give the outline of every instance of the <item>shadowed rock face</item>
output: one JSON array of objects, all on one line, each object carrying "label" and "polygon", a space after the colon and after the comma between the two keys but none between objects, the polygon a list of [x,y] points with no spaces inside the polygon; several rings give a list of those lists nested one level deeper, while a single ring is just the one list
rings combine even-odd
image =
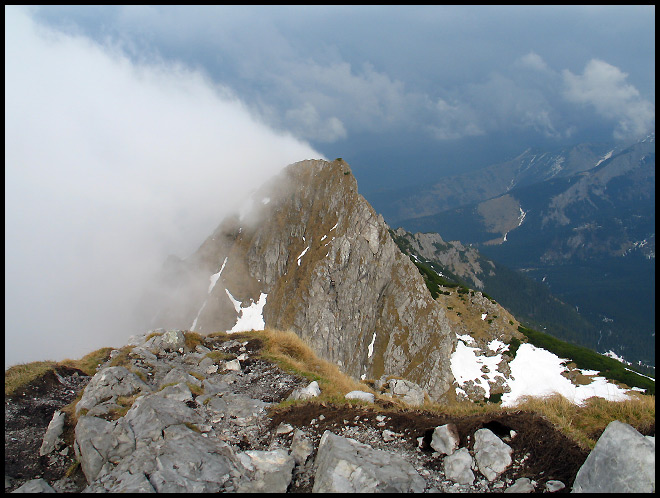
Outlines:
[{"label": "shadowed rock face", "polygon": [[[236,321],[236,313],[230,302],[229,295],[246,306],[258,301],[262,292],[268,295],[263,313],[266,327],[295,331],[323,358],[336,363],[352,377],[377,379],[384,375],[394,375],[416,382],[435,400],[442,400],[453,382],[448,360],[457,340],[443,308],[432,299],[419,272],[392,240],[383,219],[358,192],[356,182],[347,164],[342,161],[307,160],[291,165],[255,193],[251,209],[240,217],[225,220],[192,257],[178,265],[177,271],[186,276],[178,281],[192,281],[198,302],[181,309],[169,305],[168,314],[179,317],[179,323],[155,323],[151,326],[190,328],[195,319],[195,331],[208,332],[230,329]],[[222,269],[214,285],[208,283]],[[201,275],[191,280],[190,274]]]}]

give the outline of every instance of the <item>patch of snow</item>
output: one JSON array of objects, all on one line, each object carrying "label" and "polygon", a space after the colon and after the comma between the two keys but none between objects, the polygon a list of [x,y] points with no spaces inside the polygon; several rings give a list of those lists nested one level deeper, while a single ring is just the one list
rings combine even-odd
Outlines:
[{"label": "patch of snow", "polygon": [[638,372],[624,367],[625,369],[626,370],[641,376],[649,379],[655,381],[655,378],[647,376]]},{"label": "patch of snow", "polygon": [[520,211],[519,218],[519,225],[517,226],[521,226],[525,218],[527,213],[524,211],[523,211],[522,207],[519,206]]},{"label": "patch of snow", "polygon": [[338,225],[338,221],[330,230],[331,231],[335,229]]},{"label": "patch of snow", "polygon": [[368,357],[369,359],[372,355],[373,353],[373,348],[375,341],[376,336],[376,332],[374,332],[373,335],[371,343],[368,346]]},{"label": "patch of snow", "polygon": [[193,331],[194,331],[199,317],[200,317],[201,313],[205,307],[207,303],[207,300],[205,300],[192,324],[190,330]]},{"label": "patch of snow", "polygon": [[563,168],[563,164],[565,160],[564,156],[559,156],[555,161],[552,166],[551,168],[550,177],[553,177],[557,175]]},{"label": "patch of snow", "polygon": [[220,270],[217,273],[210,276],[210,284],[208,290],[208,294],[210,294],[225,267],[228,257],[225,257],[225,259]]},{"label": "patch of snow", "polygon": [[473,337],[472,337],[468,334],[461,335],[457,334],[457,339],[464,342],[466,345],[475,344],[475,341]]},{"label": "patch of snow", "polygon": [[327,237],[327,235],[324,235],[320,240],[322,241],[326,239]]},{"label": "patch of snow", "polygon": [[506,232],[503,238],[503,241],[501,242],[506,242],[507,240],[507,238],[508,232]]},{"label": "patch of snow", "polygon": [[298,256],[297,261],[298,266],[300,266],[301,262],[301,258],[303,257],[310,247],[308,245],[308,247],[304,249],[302,253]]},{"label": "patch of snow", "polygon": [[504,351],[508,350],[509,346],[501,341],[497,339],[493,339],[489,344],[488,342],[488,348],[493,351],[496,352],[500,350]]},{"label": "patch of snow", "polygon": [[267,294],[261,292],[259,300],[256,303],[254,302],[246,308],[240,308],[240,303],[233,299],[228,290],[227,293],[234,303],[234,307],[238,303],[237,313],[240,310],[239,318],[233,328],[228,332],[230,333],[254,330],[264,330],[265,326],[265,322],[263,318],[263,309],[266,303],[267,298]]},{"label": "patch of snow", "polygon": [[502,407],[512,407],[524,396],[544,397],[559,393],[571,402],[581,406],[587,398],[594,396],[601,397],[611,401],[621,401],[629,399],[625,391],[614,384],[607,382],[604,377],[595,377],[590,384],[577,386],[560,374],[567,369],[564,364],[567,360],[558,357],[549,351],[525,343],[520,345],[514,360],[509,363],[512,378],[508,383],[511,391],[502,395]]},{"label": "patch of snow", "polygon": [[603,353],[603,355],[614,359],[619,361],[625,364],[630,364],[624,358],[617,355],[617,354],[610,350],[609,352]]},{"label": "patch of snow", "polygon": [[482,321],[485,321],[487,317],[487,313],[482,313],[481,316]]},{"label": "patch of snow", "polygon": [[[450,358],[450,367],[456,381],[459,386],[471,380],[486,390],[485,398],[490,396],[490,390],[489,381],[494,381],[496,377],[502,377],[501,373],[497,370],[497,366],[502,360],[501,354],[489,357],[479,354],[479,349],[470,347],[459,341],[456,345],[456,349]],[[489,372],[485,373],[481,370],[484,365],[488,368]]]},{"label": "patch of snow", "polygon": [[262,199],[262,204],[266,205],[272,200],[268,197],[264,197],[266,198]]},{"label": "patch of snow", "polygon": [[[224,269],[227,262],[228,257],[225,257],[224,261],[220,270],[216,273],[210,276],[210,283],[207,294],[210,294],[217,282],[221,274]],[[192,331],[194,331],[198,320],[201,314],[207,303],[208,299],[207,297],[202,305],[196,316],[190,329]]]},{"label": "patch of snow", "polygon": [[228,296],[234,307],[236,312],[240,314],[241,306],[241,302],[237,301],[232,295],[227,288],[225,291]]},{"label": "patch of snow", "polygon": [[597,166],[611,157],[614,150],[611,150],[600,159],[595,165],[596,166]]}]

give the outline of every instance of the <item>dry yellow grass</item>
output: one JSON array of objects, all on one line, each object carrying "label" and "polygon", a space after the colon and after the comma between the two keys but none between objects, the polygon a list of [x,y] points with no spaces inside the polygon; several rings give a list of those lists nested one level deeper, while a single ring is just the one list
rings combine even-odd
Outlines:
[{"label": "dry yellow grass", "polygon": [[599,436],[609,423],[616,420],[626,423],[643,431],[655,426],[655,396],[638,395],[628,400],[615,402],[595,397],[588,399],[583,406],[575,405],[558,394],[547,398],[526,398],[517,405],[516,409],[535,412],[541,414],[563,432],[584,447],[591,449],[595,444]]},{"label": "dry yellow grass", "polygon": [[374,391],[366,385],[357,381],[342,373],[336,365],[327,361],[318,358],[311,348],[297,335],[291,331],[279,331],[267,329],[268,330],[254,332],[264,340],[264,350],[261,356],[276,362],[287,370],[318,382],[321,390],[323,400],[340,400],[345,401],[344,395],[350,391],[359,390],[373,393]]},{"label": "dry yellow grass", "polygon": [[641,431],[645,431],[655,426],[655,396],[636,395],[629,400],[619,402],[609,401],[602,398],[590,398],[583,406],[575,405],[560,394],[547,397],[526,397],[513,407],[504,408],[497,404],[477,404],[470,402],[456,402],[445,405],[427,403],[421,408],[430,412],[446,414],[458,417],[480,414],[503,413],[521,411],[531,412],[541,415],[560,431],[586,449],[593,449],[599,436],[609,423],[616,420],[629,424]]},{"label": "dry yellow grass", "polygon": [[194,351],[197,345],[203,345],[204,339],[200,334],[195,332],[188,331],[184,333],[185,339],[185,345],[188,350]]},{"label": "dry yellow grass", "polygon": [[96,373],[98,366],[106,362],[110,358],[110,354],[113,348],[109,347],[104,347],[89,353],[80,359],[76,360],[66,359],[59,363],[59,364],[71,367],[72,368],[76,368],[82,371],[87,375],[92,376]]},{"label": "dry yellow grass", "polygon": [[10,396],[19,388],[25,385],[49,371],[53,369],[57,364],[57,362],[51,361],[37,361],[39,362],[34,362],[15,365],[5,371],[5,396]]}]

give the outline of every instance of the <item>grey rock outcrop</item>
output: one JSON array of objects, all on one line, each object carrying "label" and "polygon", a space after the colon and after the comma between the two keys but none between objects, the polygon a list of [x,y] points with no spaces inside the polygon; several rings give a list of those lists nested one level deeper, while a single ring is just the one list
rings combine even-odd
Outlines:
[{"label": "grey rock outcrop", "polygon": [[42,477],[37,479],[32,479],[13,491],[13,493],[56,493],[55,489],[53,489]]},{"label": "grey rock outcrop", "polygon": [[356,391],[358,390],[349,392],[345,395],[345,399],[361,400],[369,403],[373,403],[375,399],[374,394],[364,391]]},{"label": "grey rock outcrop", "polygon": [[432,436],[432,440],[430,444],[433,449],[442,455],[452,455],[457,448],[458,448],[460,439],[457,428],[454,424],[450,423],[435,428]]},{"label": "grey rock outcrop", "polygon": [[612,421],[606,428],[577,474],[573,487],[572,492],[651,493],[655,492],[655,443],[654,438],[649,438],[642,435],[630,425],[617,421]]},{"label": "grey rock outcrop", "polygon": [[252,208],[240,217],[226,219],[189,259],[180,262],[170,261],[171,279],[178,286],[190,283],[186,298],[163,306],[171,320],[170,327],[192,327],[201,332],[231,329],[237,322],[239,312],[233,301],[245,308],[258,302],[265,296],[263,315],[266,327],[294,331],[308,343],[317,355],[336,364],[354,378],[379,378],[385,373],[417,383],[434,400],[441,401],[452,387],[453,377],[448,359],[455,346],[456,336],[442,306],[433,300],[417,268],[396,246],[383,219],[357,191],[357,184],[347,164],[342,161],[306,160],[289,166],[254,194]]},{"label": "grey rock outcrop", "polygon": [[419,406],[423,404],[425,399],[425,394],[421,387],[415,383],[404,379],[389,379],[389,385],[390,393],[395,397],[400,399],[405,403],[412,406]]},{"label": "grey rock outcrop", "polygon": [[319,396],[321,392],[317,381],[312,381],[309,385],[304,388],[299,388],[294,390],[291,394],[288,399],[291,400],[303,400],[308,399]]},{"label": "grey rock outcrop", "polygon": [[506,444],[489,429],[484,428],[476,431],[474,435],[475,441],[474,446],[475,460],[479,470],[490,482],[495,479],[510,466],[512,462],[511,455],[513,451],[511,447]]},{"label": "grey rock outcrop", "polygon": [[532,493],[534,490],[534,485],[532,481],[528,478],[520,478],[515,481],[516,482],[504,491],[506,493]]},{"label": "grey rock outcrop", "polygon": [[65,419],[65,414],[56,409],[45,433],[42,444],[39,451],[39,455],[43,456],[57,449],[62,442],[60,438],[63,431]]},{"label": "grey rock outcrop", "polygon": [[250,477],[239,484],[237,492],[285,493],[291,481],[292,473],[295,463],[294,458],[286,451],[282,449],[277,449],[270,451],[263,451],[257,450],[247,451],[238,455],[244,467],[253,473]]},{"label": "grey rock outcrop", "polygon": [[401,458],[389,452],[378,450],[349,438],[341,437],[326,430],[320,441],[316,459],[316,475],[312,492],[423,492],[425,487],[425,482],[410,464]]},{"label": "grey rock outcrop", "polygon": [[290,449],[291,455],[297,465],[304,465],[312,453],[314,448],[311,442],[300,429],[296,429],[294,432],[293,438]]},{"label": "grey rock outcrop", "polygon": [[82,397],[76,406],[76,414],[80,414],[82,410],[87,410],[87,413],[99,405],[110,405],[113,409],[116,405],[115,402],[119,396],[130,396],[143,391],[147,392],[150,390],[146,383],[135,374],[124,367],[120,366],[105,368],[100,374],[95,375],[85,389]]},{"label": "grey rock outcrop", "polygon": [[450,455],[444,458],[443,461],[444,471],[447,478],[457,483],[467,485],[473,484],[475,477],[472,469],[474,462],[467,448],[460,448],[459,450],[455,451]]}]

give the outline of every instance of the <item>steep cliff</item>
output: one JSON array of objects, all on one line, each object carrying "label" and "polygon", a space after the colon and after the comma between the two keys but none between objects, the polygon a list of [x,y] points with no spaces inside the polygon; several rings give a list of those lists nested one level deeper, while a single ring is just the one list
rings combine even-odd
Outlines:
[{"label": "steep cliff", "polygon": [[[171,260],[158,288],[161,308],[150,326],[189,329],[204,333],[265,327],[295,331],[323,358],[338,364],[344,371],[355,378],[378,379],[384,375],[401,377],[417,383],[435,400],[442,400],[454,382],[448,361],[456,343],[456,332],[443,307],[432,299],[417,268],[398,248],[391,238],[383,219],[358,192],[356,181],[348,165],[339,159],[334,161],[308,160],[293,164],[256,192],[239,215],[225,220],[191,257],[184,261]],[[256,327],[250,316],[264,318]]]}]

